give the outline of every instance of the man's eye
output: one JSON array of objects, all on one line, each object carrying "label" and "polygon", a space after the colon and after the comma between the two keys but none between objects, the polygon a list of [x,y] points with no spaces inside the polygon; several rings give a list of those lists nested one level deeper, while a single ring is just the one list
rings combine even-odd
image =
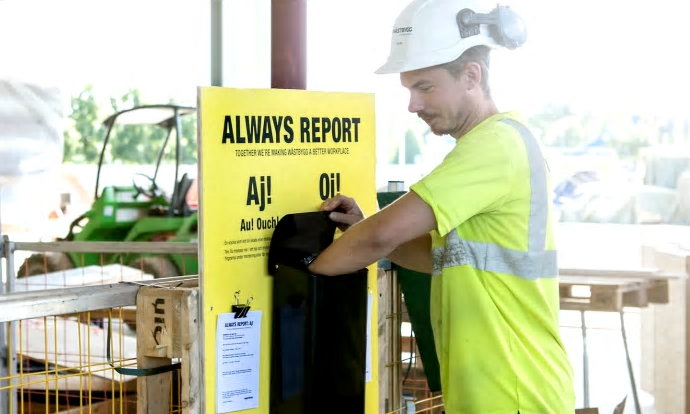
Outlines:
[{"label": "man's eye", "polygon": [[433,90],[433,86],[424,86],[419,89],[423,92],[431,92]]}]

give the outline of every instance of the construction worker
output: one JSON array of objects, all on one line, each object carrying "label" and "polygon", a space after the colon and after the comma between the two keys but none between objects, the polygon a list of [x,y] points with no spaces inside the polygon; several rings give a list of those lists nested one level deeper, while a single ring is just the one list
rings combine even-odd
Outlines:
[{"label": "construction worker", "polygon": [[451,414],[562,414],[575,412],[573,373],[559,331],[559,306],[558,271],[551,215],[549,172],[538,143],[515,112],[500,112],[492,99],[488,81],[490,49],[514,49],[526,41],[525,25],[511,8],[477,0],[413,0],[402,12],[394,23],[389,59],[376,73],[399,73],[401,84],[410,91],[409,110],[424,120],[434,134],[454,136],[457,144],[434,170],[413,185],[403,197],[367,218],[354,200],[341,194],[325,201],[322,208],[346,231],[321,253],[304,262],[311,272],[324,275],[342,275],[364,268],[385,256],[400,266],[432,275],[431,319],[440,366],[445,412]]}]

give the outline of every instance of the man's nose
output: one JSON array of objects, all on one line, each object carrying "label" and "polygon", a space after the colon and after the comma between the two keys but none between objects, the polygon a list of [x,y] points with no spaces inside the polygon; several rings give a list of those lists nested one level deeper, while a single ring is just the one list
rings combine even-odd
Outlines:
[{"label": "man's nose", "polygon": [[408,111],[412,113],[417,113],[423,110],[424,108],[423,102],[415,93],[411,93],[409,102],[408,107]]}]

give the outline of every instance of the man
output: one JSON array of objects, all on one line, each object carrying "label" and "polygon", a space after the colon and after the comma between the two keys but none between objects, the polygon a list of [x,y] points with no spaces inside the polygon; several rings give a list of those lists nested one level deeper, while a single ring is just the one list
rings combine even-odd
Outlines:
[{"label": "man", "polygon": [[326,201],[322,207],[347,230],[307,266],[311,272],[324,275],[346,274],[369,265],[384,257],[403,267],[432,274],[431,318],[440,366],[445,409],[448,414],[558,414],[574,413],[573,373],[559,333],[559,298],[555,244],[551,221],[548,170],[538,144],[516,113],[500,113],[491,97],[488,80],[489,50],[498,47],[515,48],[526,40],[523,23],[510,9],[493,4],[483,5],[476,0],[415,0],[400,14],[395,24],[389,59],[377,73],[400,73],[401,84],[410,91],[409,111],[421,117],[436,135],[448,134],[456,139],[456,146],[430,174],[413,184],[407,194],[367,219],[353,199],[340,195]]}]

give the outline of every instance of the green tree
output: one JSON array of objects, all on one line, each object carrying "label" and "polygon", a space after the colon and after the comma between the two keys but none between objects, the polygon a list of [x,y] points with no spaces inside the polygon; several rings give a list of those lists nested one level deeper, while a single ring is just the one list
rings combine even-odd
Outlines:
[{"label": "green tree", "polygon": [[[100,115],[103,111],[96,98],[92,85],[87,85],[81,93],[71,98],[71,111],[69,118],[71,125],[65,130],[65,162],[85,164],[93,164],[98,162],[104,136],[103,120]],[[150,164],[155,162],[166,138],[165,128],[142,125],[118,125],[112,131],[104,161],[108,163],[139,164]],[[196,116],[192,114],[181,119],[180,158],[182,164],[193,164],[197,163]],[[144,104],[140,91],[136,89],[130,89],[121,95],[108,98],[109,107],[106,111],[108,116],[116,112]],[[165,148],[164,161],[174,163],[175,149],[173,134]],[[175,102],[170,98],[169,103]]]},{"label": "green tree", "polygon": [[[405,134],[403,151],[404,161],[405,164],[416,164],[418,156],[421,156],[421,146],[418,138],[411,128],[408,128]],[[390,162],[392,164],[400,164],[400,147],[396,146],[395,152],[392,156]]]},{"label": "green tree", "polygon": [[99,107],[94,94],[92,85],[87,85],[83,91],[76,96],[71,97],[71,111],[69,116],[69,120],[71,124],[64,132],[64,160],[68,162],[79,163],[92,163],[97,162],[100,151],[101,143],[101,128],[98,117]]},{"label": "green tree", "polygon": [[197,124],[195,115],[191,115],[182,118],[181,125],[182,132],[181,133],[181,164],[196,164],[198,161],[197,138]]},{"label": "green tree", "polygon": [[[116,124],[111,133],[107,151],[107,163],[148,164],[155,163],[159,151],[163,146],[166,136],[164,128],[145,125]],[[111,114],[113,113],[140,105],[141,101],[140,92],[135,89],[130,89],[119,97],[110,97]],[[166,152],[171,152],[173,145],[169,145]],[[171,160],[167,156],[166,161]]]}]

